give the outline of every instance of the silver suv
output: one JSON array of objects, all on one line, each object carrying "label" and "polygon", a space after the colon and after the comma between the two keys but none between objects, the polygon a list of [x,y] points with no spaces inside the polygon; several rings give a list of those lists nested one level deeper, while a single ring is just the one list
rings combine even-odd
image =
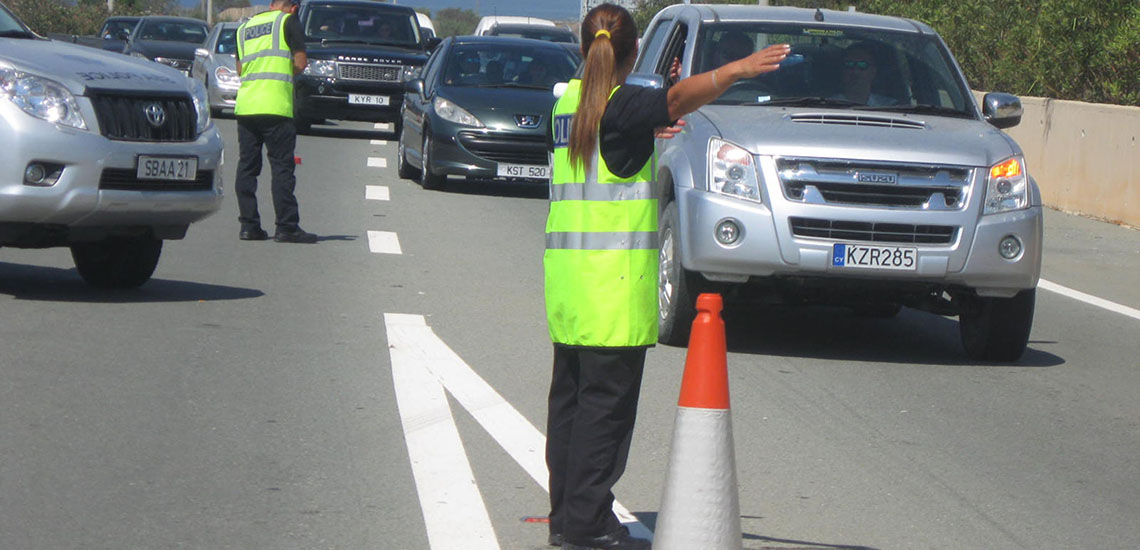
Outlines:
[{"label": "silver suv", "polygon": [[189,225],[217,211],[222,199],[220,166],[223,146],[219,132],[211,121],[205,90],[201,83],[172,68],[123,55],[38,37],[0,4],[0,145],[0,246],[28,248],[70,247],[78,272],[87,283],[100,287],[123,288],[140,286],[151,277],[161,253],[163,239],[183,239]]},{"label": "silver suv", "polygon": [[673,140],[658,141],[657,180],[663,183],[660,218],[660,341],[683,346],[694,314],[694,296],[706,289],[721,291],[733,302],[829,303],[849,306],[864,315],[890,317],[904,305],[958,318],[966,354],[980,360],[1012,361],[1021,357],[1030,335],[1042,248],[1041,194],[1027,170],[1021,148],[1001,130],[1020,123],[1021,101],[1006,94],[988,93],[979,108],[956,62],[933,29],[917,21],[851,12],[730,5],[675,5],[662,10],[650,23],[630,83],[666,87],[672,59],[682,60],[682,77],[703,72],[774,43],[791,43],[791,54],[777,71],[735,83],[719,99],[686,117],[687,128]]}]

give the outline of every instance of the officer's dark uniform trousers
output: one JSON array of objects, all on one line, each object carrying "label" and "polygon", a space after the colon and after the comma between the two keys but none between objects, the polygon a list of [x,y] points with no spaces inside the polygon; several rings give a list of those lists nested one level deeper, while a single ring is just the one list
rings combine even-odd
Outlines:
[{"label": "officer's dark uniform trousers", "polygon": [[266,149],[271,169],[272,195],[276,218],[276,226],[287,231],[297,230],[299,222],[299,210],[295,192],[296,181],[294,156],[296,137],[296,131],[292,118],[273,115],[237,116],[239,151],[239,162],[235,182],[235,190],[238,198],[239,220],[243,228],[261,226],[256,196],[258,176],[263,168],[262,145]]}]

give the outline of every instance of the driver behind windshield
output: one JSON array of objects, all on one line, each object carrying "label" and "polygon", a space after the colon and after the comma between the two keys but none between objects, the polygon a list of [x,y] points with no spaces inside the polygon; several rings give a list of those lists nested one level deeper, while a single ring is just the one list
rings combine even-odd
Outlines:
[{"label": "driver behind windshield", "polygon": [[841,68],[841,82],[842,90],[831,98],[846,100],[870,106],[883,106],[894,105],[899,102],[894,98],[871,91],[876,77],[879,72],[879,64],[871,47],[865,44],[857,43],[849,46],[844,50]]}]

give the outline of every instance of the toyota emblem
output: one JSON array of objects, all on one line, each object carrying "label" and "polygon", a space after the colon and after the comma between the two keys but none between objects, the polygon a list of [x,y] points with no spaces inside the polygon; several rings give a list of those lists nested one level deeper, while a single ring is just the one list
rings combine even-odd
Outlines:
[{"label": "toyota emblem", "polygon": [[166,113],[162,106],[156,103],[151,103],[144,108],[144,113],[148,122],[149,122],[152,127],[158,128],[164,125],[166,118]]}]

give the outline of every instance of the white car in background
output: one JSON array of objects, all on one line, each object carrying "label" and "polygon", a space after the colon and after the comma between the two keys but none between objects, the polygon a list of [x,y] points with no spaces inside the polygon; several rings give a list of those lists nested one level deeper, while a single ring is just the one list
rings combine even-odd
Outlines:
[{"label": "white car in background", "polygon": [[540,25],[558,27],[554,22],[550,20],[526,16],[485,16],[481,18],[472,34],[478,36],[486,34],[494,25],[505,24]]},{"label": "white car in background", "polygon": [[431,38],[436,36],[436,30],[432,21],[428,16],[417,11],[416,14],[418,23],[423,31],[425,38]]}]

